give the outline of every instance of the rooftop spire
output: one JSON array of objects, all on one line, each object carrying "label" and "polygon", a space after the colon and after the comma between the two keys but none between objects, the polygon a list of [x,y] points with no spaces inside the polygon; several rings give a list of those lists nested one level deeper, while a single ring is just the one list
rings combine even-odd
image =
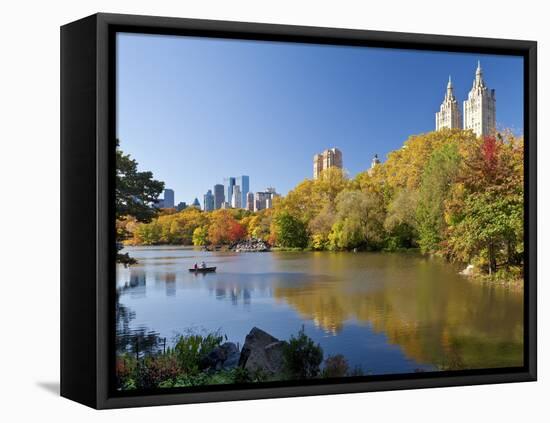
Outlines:
[{"label": "rooftop spire", "polygon": [[454,101],[453,85],[452,84],[451,76],[449,74],[449,79],[448,81],[446,94],[445,99],[448,100]]},{"label": "rooftop spire", "polygon": [[477,64],[476,74],[474,82],[474,87],[484,87],[485,84],[484,83],[482,74],[482,70],[479,59],[478,62],[478,66]]}]

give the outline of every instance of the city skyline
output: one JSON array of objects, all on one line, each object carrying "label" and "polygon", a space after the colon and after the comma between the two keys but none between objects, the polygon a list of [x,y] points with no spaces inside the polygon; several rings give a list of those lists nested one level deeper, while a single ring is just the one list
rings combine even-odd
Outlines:
[{"label": "city skyline", "polygon": [[119,35],[118,76],[118,117],[117,134],[123,150],[137,160],[141,169],[150,171],[175,191],[176,203],[200,198],[228,175],[245,173],[254,181],[249,190],[255,192],[274,185],[283,196],[303,179],[311,178],[311,161],[313,154],[335,146],[345,154],[344,168],[351,176],[368,169],[375,153],[384,162],[388,152],[399,148],[409,135],[433,131],[434,113],[440,108],[442,91],[451,73],[455,92],[468,93],[478,60],[481,60],[487,85],[498,92],[497,128],[507,127],[521,134],[523,125],[523,84],[516,81],[523,79],[523,61],[519,57],[378,49],[374,48],[312,45],[123,34]]}]

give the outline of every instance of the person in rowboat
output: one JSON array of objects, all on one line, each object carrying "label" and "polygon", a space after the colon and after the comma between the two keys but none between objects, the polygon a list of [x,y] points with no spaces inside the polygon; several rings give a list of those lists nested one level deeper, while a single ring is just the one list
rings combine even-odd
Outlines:
[{"label": "person in rowboat", "polygon": [[198,265],[196,262],[194,265],[194,270],[196,271],[198,269]]},{"label": "person in rowboat", "polygon": [[207,268],[206,267],[206,263],[203,261],[202,260],[201,267],[203,269]]}]

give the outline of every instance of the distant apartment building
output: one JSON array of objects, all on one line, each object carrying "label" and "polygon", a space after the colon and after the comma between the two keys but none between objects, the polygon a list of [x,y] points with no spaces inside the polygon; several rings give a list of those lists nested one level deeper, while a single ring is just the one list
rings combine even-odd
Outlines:
[{"label": "distant apartment building", "polygon": [[214,184],[214,194],[213,192],[214,198],[214,208],[216,209],[220,209],[225,201],[224,185],[220,184],[216,184],[215,186]]},{"label": "distant apartment building", "polygon": [[224,201],[221,206],[221,209],[227,209],[231,208],[231,204],[229,202],[225,201]]},{"label": "distant apartment building", "polygon": [[187,206],[186,202],[179,202],[177,206],[176,205],[176,210],[179,212],[187,208]]},{"label": "distant apartment building", "polygon": [[342,169],[343,165],[342,154],[340,150],[336,148],[331,148],[326,150],[319,154],[315,154],[313,158],[313,178],[318,179],[323,171],[332,167],[334,167]]},{"label": "distant apartment building", "polygon": [[242,196],[241,189],[240,185],[234,185],[233,190],[231,201],[231,206],[234,208],[242,208]]},{"label": "distant apartment building", "polygon": [[174,190],[170,189],[165,189],[164,191],[163,208],[174,208],[175,204],[174,199]]},{"label": "distant apartment building", "polygon": [[215,203],[214,200],[214,196],[211,190],[208,190],[206,194],[204,194],[203,203],[203,210],[206,211],[210,211],[214,210]]},{"label": "distant apartment building", "polygon": [[280,195],[274,190],[276,189],[271,187],[266,189],[266,191],[260,192],[256,192],[254,195],[254,211],[258,211],[260,210],[272,208],[274,199]]},{"label": "distant apartment building", "polygon": [[254,193],[252,192],[248,192],[246,196],[246,203],[244,208],[249,211],[254,211]]},{"label": "distant apartment building", "polygon": [[200,203],[198,199],[199,198],[195,198],[192,204],[192,206],[200,209]]}]

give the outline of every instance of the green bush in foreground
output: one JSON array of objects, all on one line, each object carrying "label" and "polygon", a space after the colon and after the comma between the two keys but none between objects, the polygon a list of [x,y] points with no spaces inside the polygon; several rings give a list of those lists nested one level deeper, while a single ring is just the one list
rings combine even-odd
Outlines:
[{"label": "green bush in foreground", "polygon": [[285,370],[287,371],[289,377],[295,379],[304,379],[313,378],[319,375],[320,371],[320,365],[323,359],[323,350],[319,344],[315,345],[312,339],[305,334],[304,326],[296,337],[292,335],[283,353]]}]

